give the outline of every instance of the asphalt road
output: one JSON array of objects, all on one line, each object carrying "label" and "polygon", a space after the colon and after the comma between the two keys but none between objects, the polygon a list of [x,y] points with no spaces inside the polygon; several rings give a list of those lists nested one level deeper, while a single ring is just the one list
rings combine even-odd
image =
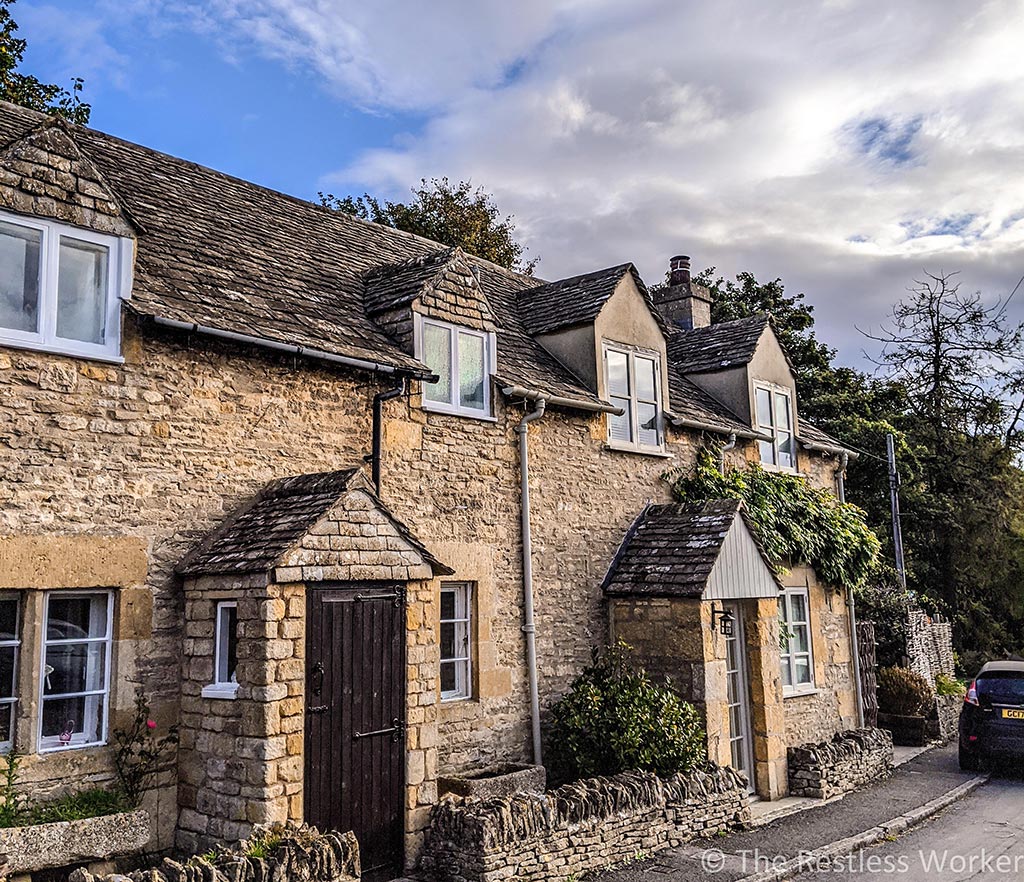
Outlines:
[{"label": "asphalt road", "polygon": [[844,880],[898,879],[902,882],[960,882],[968,880],[1024,880],[1024,780],[1018,772],[1004,777],[995,777],[975,792],[894,841],[882,843],[836,860],[833,864],[796,876],[794,882],[838,882]]}]

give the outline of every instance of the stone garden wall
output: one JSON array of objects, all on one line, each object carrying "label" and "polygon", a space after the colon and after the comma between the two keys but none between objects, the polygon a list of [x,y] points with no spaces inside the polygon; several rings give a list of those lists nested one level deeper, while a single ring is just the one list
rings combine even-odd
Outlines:
[{"label": "stone garden wall", "polygon": [[789,748],[788,753],[790,795],[826,799],[852,790],[872,780],[889,775],[893,768],[893,742],[890,733],[880,729],[856,729],[837,734],[829,741]]},{"label": "stone garden wall", "polygon": [[946,742],[951,740],[957,735],[960,712],[964,702],[963,696],[957,695],[936,695],[935,699],[936,713],[936,719],[928,721],[930,737]]},{"label": "stone garden wall", "polygon": [[447,882],[496,882],[503,879],[562,880],[605,868],[620,861],[744,825],[750,820],[745,778],[730,768],[711,765],[708,771],[698,771],[661,779],[651,773],[628,772],[607,778],[593,778],[566,785],[546,794],[525,793],[489,800],[443,799],[434,810],[421,867],[428,876]]},{"label": "stone garden wall", "polygon": [[951,623],[934,619],[918,608],[912,608],[908,611],[907,626],[907,652],[910,668],[925,677],[934,688],[937,675],[942,674],[952,677],[954,673],[954,660]]}]

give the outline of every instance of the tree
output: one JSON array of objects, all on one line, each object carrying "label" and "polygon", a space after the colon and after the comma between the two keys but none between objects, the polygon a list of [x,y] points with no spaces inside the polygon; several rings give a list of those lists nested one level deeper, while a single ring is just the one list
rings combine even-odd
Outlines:
[{"label": "tree", "polygon": [[531,276],[540,258],[524,260],[525,247],[514,239],[515,225],[511,214],[502,218],[492,196],[479,187],[474,188],[469,180],[453,184],[446,178],[421,179],[420,186],[412,188],[413,198],[408,203],[383,201],[368,194],[358,197],[319,193],[320,204],[328,208],[411,233],[451,246],[459,246],[468,252],[502,266]]},{"label": "tree", "polygon": [[11,15],[10,8],[17,0],[0,0],[0,99],[65,119],[75,124],[84,125],[88,123],[92,107],[80,99],[84,81],[80,78],[73,78],[70,91],[56,84],[45,84],[35,77],[18,71],[28,42],[15,36],[18,26]]}]

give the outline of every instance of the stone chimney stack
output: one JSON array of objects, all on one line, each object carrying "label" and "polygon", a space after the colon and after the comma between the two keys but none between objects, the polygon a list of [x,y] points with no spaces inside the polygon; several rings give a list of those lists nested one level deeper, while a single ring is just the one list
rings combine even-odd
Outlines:
[{"label": "stone chimney stack", "polygon": [[692,282],[690,271],[690,257],[683,255],[671,257],[668,285],[654,291],[653,296],[656,307],[669,324],[684,330],[709,326],[711,322],[711,294],[705,287]]}]

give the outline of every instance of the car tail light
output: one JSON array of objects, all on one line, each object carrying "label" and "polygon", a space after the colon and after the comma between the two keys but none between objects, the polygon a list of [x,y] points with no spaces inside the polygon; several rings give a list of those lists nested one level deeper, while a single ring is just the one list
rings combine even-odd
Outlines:
[{"label": "car tail light", "polygon": [[965,703],[977,706],[979,705],[978,695],[976,685],[976,680],[971,682],[970,687],[969,687],[965,696]]}]

